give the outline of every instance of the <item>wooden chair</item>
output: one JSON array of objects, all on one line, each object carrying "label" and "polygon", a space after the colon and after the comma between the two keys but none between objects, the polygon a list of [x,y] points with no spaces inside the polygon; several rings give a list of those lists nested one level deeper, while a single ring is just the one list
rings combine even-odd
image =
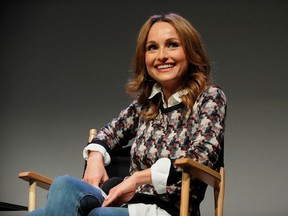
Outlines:
[{"label": "wooden chair", "polygon": [[214,189],[215,214],[215,216],[223,216],[224,206],[225,179],[225,173],[224,166],[220,167],[220,172],[218,172],[189,158],[183,158],[175,160],[175,165],[182,167],[183,170],[182,173],[181,200],[180,207],[180,216],[189,216],[189,202],[190,180],[191,176],[192,176],[202,181],[208,185],[212,186]]},{"label": "wooden chair", "polygon": [[[202,181],[214,188],[215,212],[215,216],[223,216],[224,193],[225,185],[225,176],[224,167],[220,167],[220,172],[218,172],[189,158],[183,158],[175,160],[175,165],[179,166],[183,168],[182,177],[181,204],[180,202],[180,216],[189,216],[189,200],[190,182],[190,178],[192,175]],[[28,211],[30,212],[36,208],[36,190],[37,186],[46,190],[48,190],[53,180],[47,177],[34,172],[28,171],[30,172],[23,172],[19,173],[18,177],[28,182],[29,184],[29,198]],[[96,133],[96,129],[91,129],[89,135],[88,141],[91,142]],[[122,153],[120,155],[120,162],[124,161]],[[113,164],[109,167],[113,168]]]}]

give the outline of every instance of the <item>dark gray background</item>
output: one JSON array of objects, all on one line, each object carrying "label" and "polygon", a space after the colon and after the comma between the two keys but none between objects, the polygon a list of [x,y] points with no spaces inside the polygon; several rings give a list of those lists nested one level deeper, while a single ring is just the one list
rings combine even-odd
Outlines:
[{"label": "dark gray background", "polygon": [[[0,100],[1,105],[0,120],[0,161],[1,167],[0,190],[0,201],[27,205],[27,184],[16,177],[18,172],[28,170],[38,171],[50,177],[66,174],[81,177],[83,167],[82,150],[86,143],[89,128],[100,128],[117,115],[120,110],[128,105],[131,100],[125,93],[123,87],[129,76],[130,61],[134,52],[136,35],[143,22],[152,14],[172,11],[180,14],[189,19],[201,34],[211,59],[215,83],[221,85],[227,95],[229,104],[225,145],[226,181],[225,215],[241,216],[246,215],[272,216],[288,214],[287,196],[288,189],[287,146],[287,88],[288,4],[286,0],[262,1],[249,0],[245,1],[191,1],[87,1],[53,1],[1,0],[0,7]],[[202,205],[203,215],[212,215],[213,201],[210,195]],[[38,206],[42,206],[46,199],[45,191],[40,190]],[[0,211],[0,215],[24,215],[24,213],[4,213]]]}]

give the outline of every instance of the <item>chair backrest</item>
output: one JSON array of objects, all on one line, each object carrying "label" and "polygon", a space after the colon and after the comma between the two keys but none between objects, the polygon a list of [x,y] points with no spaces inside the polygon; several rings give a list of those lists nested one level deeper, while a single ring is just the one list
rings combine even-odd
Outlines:
[{"label": "chair backrest", "polygon": [[90,129],[89,133],[88,142],[88,143],[92,142],[93,138],[96,136],[97,132],[97,130],[95,129]]}]

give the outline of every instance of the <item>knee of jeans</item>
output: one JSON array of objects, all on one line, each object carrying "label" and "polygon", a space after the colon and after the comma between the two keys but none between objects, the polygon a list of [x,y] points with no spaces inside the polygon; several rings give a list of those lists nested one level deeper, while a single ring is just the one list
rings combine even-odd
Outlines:
[{"label": "knee of jeans", "polygon": [[59,176],[54,179],[50,190],[54,190],[52,189],[59,190],[65,190],[73,186],[74,178],[73,178],[70,176]]}]

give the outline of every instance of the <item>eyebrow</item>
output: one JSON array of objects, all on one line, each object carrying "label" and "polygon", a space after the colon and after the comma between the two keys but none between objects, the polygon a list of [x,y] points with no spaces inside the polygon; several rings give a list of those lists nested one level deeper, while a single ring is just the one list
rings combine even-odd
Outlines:
[{"label": "eyebrow", "polygon": [[[171,41],[176,40],[180,41],[180,39],[178,38],[172,37],[174,38],[169,38],[166,40],[164,41]],[[156,41],[152,40],[148,41],[147,40],[146,44],[153,43],[158,43]]]}]

